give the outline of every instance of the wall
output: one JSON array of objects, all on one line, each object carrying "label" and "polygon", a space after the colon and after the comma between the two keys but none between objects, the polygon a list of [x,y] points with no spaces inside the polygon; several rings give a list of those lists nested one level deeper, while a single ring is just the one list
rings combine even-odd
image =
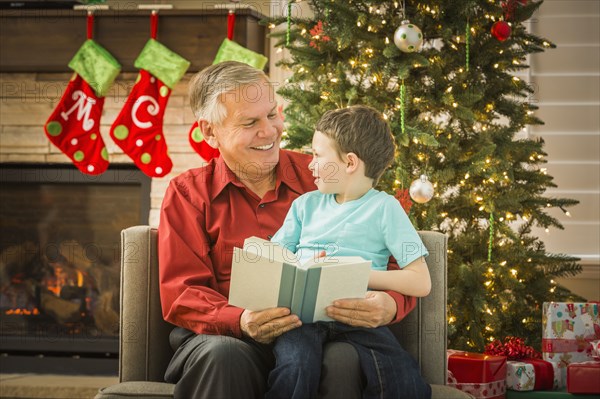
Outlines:
[{"label": "wall", "polygon": [[542,228],[535,231],[544,241],[549,252],[569,254],[580,257],[584,272],[572,278],[562,278],[557,281],[590,300],[600,300],[600,65],[600,2],[584,0],[546,0],[531,23],[531,31],[554,42],[558,48],[531,57],[530,76],[536,90],[534,97],[540,108],[537,114],[546,124],[529,128],[530,136],[544,139],[548,162],[545,167],[558,187],[548,190],[548,196],[579,199],[580,204],[569,209],[570,217],[556,208],[549,212],[565,226],[564,230],[551,229],[547,234]]}]

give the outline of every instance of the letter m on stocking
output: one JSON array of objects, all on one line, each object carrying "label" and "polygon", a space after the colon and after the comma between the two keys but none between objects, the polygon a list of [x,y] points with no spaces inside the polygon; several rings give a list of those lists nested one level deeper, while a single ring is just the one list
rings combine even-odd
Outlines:
[{"label": "letter m on stocking", "polygon": [[95,124],[95,120],[90,116],[93,106],[97,104],[97,100],[93,98],[86,96],[86,94],[79,90],[75,90],[72,97],[75,102],[69,110],[65,112],[61,112],[61,116],[66,123],[69,119],[69,115],[77,109],[76,120],[81,123],[81,127],[87,132],[93,128]]}]

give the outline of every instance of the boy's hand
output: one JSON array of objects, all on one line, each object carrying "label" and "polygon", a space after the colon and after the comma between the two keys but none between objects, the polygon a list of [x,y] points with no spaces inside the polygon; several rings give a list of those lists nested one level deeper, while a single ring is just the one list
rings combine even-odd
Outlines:
[{"label": "boy's hand", "polygon": [[335,320],[352,326],[373,328],[389,324],[394,318],[397,312],[396,303],[392,297],[386,293],[381,291],[368,291],[364,299],[342,299],[334,301],[333,305],[326,308],[327,315]]},{"label": "boy's hand", "polygon": [[242,334],[251,338],[260,343],[267,344],[273,341],[280,335],[292,329],[299,327],[302,324],[297,315],[291,315],[289,309],[280,307],[268,309],[261,311],[251,311],[247,309],[241,314],[240,321],[240,327]]}]

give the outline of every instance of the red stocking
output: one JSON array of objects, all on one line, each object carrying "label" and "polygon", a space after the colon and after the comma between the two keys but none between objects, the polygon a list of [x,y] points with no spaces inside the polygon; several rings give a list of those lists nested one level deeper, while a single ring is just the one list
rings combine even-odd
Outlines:
[{"label": "red stocking", "polygon": [[207,143],[203,140],[203,136],[197,122],[195,122],[190,130],[189,135],[189,142],[192,147],[204,160],[209,161],[214,158],[218,157],[220,154],[219,150],[214,148]]},{"label": "red stocking", "polygon": [[168,155],[168,148],[163,132],[163,117],[172,88],[179,80],[189,65],[187,61],[160,44],[155,39],[150,39],[135,63],[136,67],[141,68],[139,77],[130,94],[123,108],[111,127],[110,134],[115,142],[134,162],[145,174],[151,177],[161,177],[169,173],[172,167],[172,162]]},{"label": "red stocking", "polygon": [[92,89],[78,74],[74,74],[74,78],[69,83],[59,103],[45,125],[45,132],[50,141],[71,159],[77,168],[83,173],[94,175],[103,173],[108,167],[108,153],[102,138],[99,132],[100,120],[105,99],[97,97]]},{"label": "red stocking", "polygon": [[103,173],[108,167],[108,153],[99,131],[100,125],[100,119],[104,103],[104,96],[120,70],[120,65],[108,52],[92,40],[87,40],[68,65],[76,72],[67,87],[60,101],[44,126],[45,132],[50,141],[71,159],[74,164],[82,173],[94,175]]},{"label": "red stocking", "polygon": [[165,108],[172,91],[158,79],[145,70],[141,70],[138,81],[134,86],[123,108],[112,126],[110,134],[115,142],[135,163],[145,174],[151,177],[161,177],[170,172],[172,166],[172,162],[167,153],[168,149],[163,133],[163,119]]}]

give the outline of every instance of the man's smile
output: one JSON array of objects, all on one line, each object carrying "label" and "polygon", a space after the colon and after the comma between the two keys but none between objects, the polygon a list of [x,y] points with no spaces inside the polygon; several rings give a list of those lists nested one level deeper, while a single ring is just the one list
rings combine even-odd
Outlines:
[{"label": "man's smile", "polygon": [[269,150],[274,147],[274,142],[266,145],[253,147],[250,148],[257,150]]}]

